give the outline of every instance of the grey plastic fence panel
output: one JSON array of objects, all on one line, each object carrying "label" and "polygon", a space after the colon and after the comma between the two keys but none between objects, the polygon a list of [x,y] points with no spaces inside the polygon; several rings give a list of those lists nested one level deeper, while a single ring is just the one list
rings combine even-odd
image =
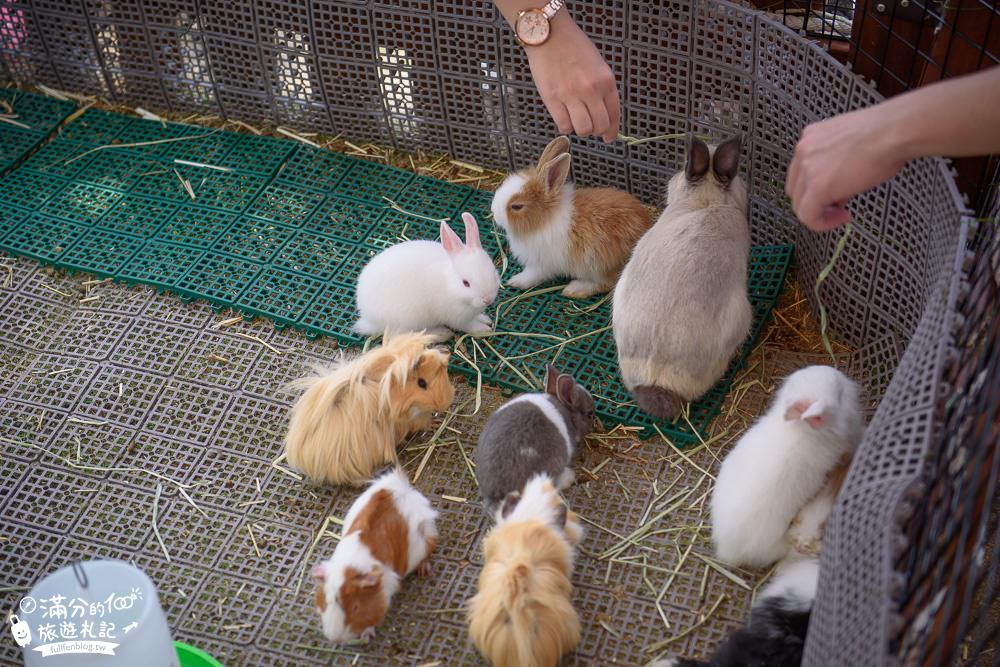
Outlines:
[{"label": "grey plastic fence panel", "polygon": [[[255,123],[278,124],[389,144],[403,149],[448,153],[461,160],[504,169],[532,162],[556,131],[531,81],[526,56],[489,0],[407,0],[403,2],[350,2],[346,0],[168,0],[119,2],[111,0],[29,0],[0,7],[9,26],[0,39],[0,73],[21,82],[37,82],[158,110],[214,114]],[[945,163],[937,159],[911,163],[897,179],[853,201],[856,223],[845,250],[821,292],[832,334],[858,350],[852,365],[875,398],[885,393],[830,527],[818,603],[807,654],[808,665],[884,664],[889,621],[890,563],[894,511],[932,440],[934,403],[951,308],[956,252],[964,208]],[[796,242],[801,284],[812,286],[842,232],[815,235],[796,223],[783,189],[784,173],[802,127],[825,116],[878,103],[879,95],[819,48],[754,11],[722,1],[629,1],[572,2],[569,9],[594,39],[619,79],[624,134],[640,137],[692,131],[718,136],[745,131],[744,174],[750,186],[752,235],[755,243]],[[630,146],[587,139],[574,141],[575,177],[580,184],[626,187],[651,203],[661,200],[667,179],[683,162],[683,143],[669,140]],[[890,370],[907,346],[895,375]]]}]

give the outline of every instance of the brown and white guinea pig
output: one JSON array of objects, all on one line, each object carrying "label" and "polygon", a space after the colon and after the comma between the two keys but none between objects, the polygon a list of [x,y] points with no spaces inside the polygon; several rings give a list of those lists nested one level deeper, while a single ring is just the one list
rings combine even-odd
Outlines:
[{"label": "brown and white guinea pig", "polygon": [[577,190],[567,180],[570,170],[570,141],[565,137],[557,137],[547,146],[536,165],[509,175],[496,192],[491,207],[494,218],[507,235],[511,252],[524,269],[508,280],[509,285],[524,290],[556,277],[567,276],[573,279],[562,292],[565,297],[582,298],[610,290],[615,284],[635,245],[653,223],[652,215],[638,199],[624,191],[608,188],[586,188]]},{"label": "brown and white guinea pig", "polygon": [[428,348],[432,337],[420,334],[402,334],[384,341],[382,345],[351,360],[342,359],[334,367],[320,370],[316,375],[294,382],[291,386],[306,390],[292,408],[286,440],[287,462],[317,483],[364,484],[380,466],[396,460],[396,446],[405,435],[429,428],[434,412],[447,409],[454,397],[454,390],[447,373],[449,352],[438,348]]},{"label": "brown and white guinea pig", "polygon": [[415,570],[424,575],[429,572],[428,558],[437,545],[438,535],[435,524],[437,513],[426,498],[411,485],[405,473],[398,467],[375,480],[353,504],[345,517],[343,535],[331,558],[314,566],[313,575],[317,582],[315,601],[317,611],[321,617],[324,635],[335,644],[357,639],[370,639],[384,619],[393,595],[399,590],[402,579]]},{"label": "brown and white guinea pig", "polygon": [[477,594],[469,601],[468,617],[470,637],[481,654],[495,667],[554,667],[563,655],[574,649],[580,640],[581,624],[571,601],[574,548],[582,539],[582,528],[576,515],[567,510],[550,477],[541,475],[529,480],[521,493],[510,493],[497,512],[497,524],[486,537],[483,546],[485,564],[479,578]]}]

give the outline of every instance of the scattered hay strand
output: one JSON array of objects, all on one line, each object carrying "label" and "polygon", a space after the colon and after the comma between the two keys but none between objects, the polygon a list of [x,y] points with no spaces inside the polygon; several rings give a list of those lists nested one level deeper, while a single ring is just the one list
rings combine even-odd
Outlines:
[{"label": "scattered hay strand", "polygon": [[258,558],[262,557],[257,541],[252,530],[251,523],[247,521],[246,527],[255,551]]},{"label": "scattered hay strand", "polygon": [[282,127],[277,127],[275,131],[280,134],[315,148],[320,148],[320,145],[313,141]]},{"label": "scattered hay strand", "polygon": [[73,295],[62,291],[55,288],[49,285],[45,284],[41,284],[41,287],[55,293],[68,298],[73,298]]},{"label": "scattered hay strand", "polygon": [[387,207],[393,210],[406,215],[420,219],[436,223],[441,223],[450,224],[450,218],[435,218],[427,216],[402,208],[398,203],[387,197],[383,196],[382,199],[388,203]]},{"label": "scattered hay strand", "polygon": [[844,231],[837,243],[828,263],[818,275],[814,288],[814,294],[820,313],[820,332],[824,348],[835,365],[837,360],[832,348],[827,332],[828,320],[826,309],[822,302],[820,295],[820,288],[822,284],[833,270],[853,228],[853,223],[846,223]]},{"label": "scattered hay strand", "polygon": [[221,131],[217,129],[204,134],[141,142],[113,144],[102,145],[88,150],[73,157],[63,162],[63,165],[67,165],[95,152],[110,149],[118,149],[142,147],[169,143],[202,139],[213,135]]},{"label": "scattered hay strand", "polygon": [[278,348],[272,345],[257,335],[252,335],[239,332],[233,332],[233,335],[257,342],[264,346],[276,354],[283,355],[286,351]]},{"label": "scattered hay strand", "polygon": [[231,326],[238,323],[243,321],[243,315],[230,318],[215,323],[212,326],[213,329],[220,329]]},{"label": "scattered hay strand", "polygon": [[467,498],[454,496],[443,494],[441,496],[442,499],[457,503],[464,504],[468,502]]},{"label": "scattered hay strand", "polygon": [[645,651],[648,653],[654,653],[687,636],[709,620],[724,600],[728,598],[727,593],[722,593],[707,613],[701,615],[698,621],[681,632],[674,636],[646,647]]},{"label": "scattered hay strand", "polygon": [[158,506],[162,491],[162,485],[159,481],[156,487],[156,491],[154,496],[152,514],[152,527],[156,538],[165,556],[168,563],[172,562],[170,555],[160,533],[158,526]]},{"label": "scattered hay strand", "polygon": [[[634,146],[656,141],[667,140],[686,139],[689,133],[672,133],[643,138],[632,137],[622,134],[618,135],[617,139],[629,146]],[[709,141],[712,139],[705,135],[694,135],[699,139],[703,141]]]},{"label": "scattered hay strand", "polygon": [[742,588],[752,592],[753,588],[745,580],[729,570],[716,560],[698,553],[692,554],[706,565]]},{"label": "scattered hay strand", "polygon": [[18,121],[13,118],[0,114],[0,122],[7,123],[21,128],[30,130],[32,127],[24,123]]},{"label": "scattered hay strand", "polygon": [[228,173],[233,171],[231,168],[227,167],[212,165],[180,159],[174,159],[172,163],[180,165],[219,171]]},{"label": "scattered hay strand", "polygon": [[176,168],[171,171],[176,175],[182,186],[192,200],[192,201],[196,201],[196,197],[193,189],[190,182],[182,177]]}]

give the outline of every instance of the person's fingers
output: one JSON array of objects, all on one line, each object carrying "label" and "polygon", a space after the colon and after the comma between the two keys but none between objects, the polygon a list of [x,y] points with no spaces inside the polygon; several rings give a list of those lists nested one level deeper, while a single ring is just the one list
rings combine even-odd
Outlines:
[{"label": "person's fingers", "polygon": [[818,231],[822,230],[822,211],[823,205],[818,203],[818,199],[810,192],[797,196],[793,196],[793,207],[796,215],[800,221],[810,229],[814,231]]},{"label": "person's fingers", "polygon": [[551,102],[543,98],[546,107],[554,121],[560,134],[567,135],[573,133],[573,123],[566,107],[563,103],[557,100]]},{"label": "person's fingers", "polygon": [[604,137],[608,134],[610,125],[609,114],[602,98],[598,97],[587,101],[587,109],[593,124],[592,129],[592,134],[596,136]]},{"label": "person's fingers", "polygon": [[823,230],[832,230],[851,221],[851,213],[846,210],[844,203],[836,203],[824,207],[821,211],[822,217],[820,223]]},{"label": "person's fingers", "polygon": [[591,135],[593,131],[593,122],[587,109],[581,102],[570,102],[567,106],[574,130],[577,135],[583,137]]},{"label": "person's fingers", "polygon": [[786,176],[785,191],[786,196],[794,202],[795,185],[799,175],[799,170],[800,162],[798,157],[793,155],[793,158],[787,170]]},{"label": "person's fingers", "polygon": [[609,122],[609,127],[603,138],[606,143],[610,143],[616,140],[618,136],[620,127],[620,100],[616,86],[611,92],[604,97],[604,103],[608,112]]}]

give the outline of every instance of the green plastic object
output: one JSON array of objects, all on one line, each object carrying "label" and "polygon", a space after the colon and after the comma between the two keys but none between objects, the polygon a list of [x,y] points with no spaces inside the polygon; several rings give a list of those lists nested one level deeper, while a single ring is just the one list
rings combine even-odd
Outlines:
[{"label": "green plastic object", "polygon": [[202,650],[179,641],[175,641],[174,644],[177,652],[181,667],[224,667],[223,664]]},{"label": "green plastic object", "polygon": [[[484,248],[502,265],[501,236],[489,221],[491,194],[285,140],[207,130],[179,124],[163,124],[90,109],[64,128],[60,135],[0,181],[0,249],[64,268],[157,288],[190,300],[200,299],[253,316],[269,318],[278,327],[295,326],[311,336],[328,335],[349,346],[364,342],[350,330],[357,317],[353,289],[360,270],[380,250],[406,239],[437,239],[439,219],[448,219],[460,230],[459,213],[469,210],[479,219]],[[570,301],[551,289],[531,296],[505,288],[493,310],[499,313],[497,334],[477,340],[461,339],[452,370],[513,393],[540,388],[545,364],[553,360],[564,371],[573,373],[597,395],[598,415],[607,427],[619,424],[642,427],[641,436],[656,434],[649,419],[633,405],[619,378],[608,303]],[[689,422],[702,435],[721,408],[732,379],[769,316],[792,258],[792,246],[752,248],[748,282],[755,313],[753,334],[725,380],[690,408]],[[678,446],[697,441],[698,435],[683,421],[658,426]],[[509,260],[503,278],[519,269]]]},{"label": "green plastic object", "polygon": [[63,122],[77,108],[72,102],[62,101],[13,89],[0,89],[0,113],[12,116],[7,120],[0,122],[0,174],[6,173],[33,150]]}]

